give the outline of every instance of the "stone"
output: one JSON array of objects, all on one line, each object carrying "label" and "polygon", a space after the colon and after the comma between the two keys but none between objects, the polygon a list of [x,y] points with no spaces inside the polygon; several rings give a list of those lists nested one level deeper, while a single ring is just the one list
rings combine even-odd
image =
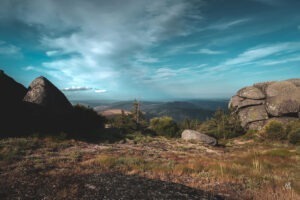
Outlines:
[{"label": "stone", "polygon": [[35,104],[53,112],[62,113],[71,112],[73,108],[71,104],[62,92],[47,79],[44,77],[38,77],[30,84],[29,89],[26,95],[23,100],[30,103]]},{"label": "stone", "polygon": [[241,103],[241,102],[245,99],[240,97],[236,95],[231,98],[229,103],[228,106],[229,109],[237,109]]},{"label": "stone", "polygon": [[260,105],[256,106],[253,106],[244,108],[240,110],[239,111],[238,115],[241,122],[241,126],[244,127],[245,127],[251,122],[259,121],[268,119],[268,113],[267,113],[264,105]]},{"label": "stone", "polygon": [[271,81],[269,82],[255,83],[253,86],[259,89],[265,94],[266,89],[268,86],[269,85],[273,83],[275,83],[275,81]]},{"label": "stone", "polygon": [[247,127],[247,129],[254,130],[262,130],[264,126],[266,123],[266,122],[267,121],[264,120],[260,121],[250,122]]},{"label": "stone", "polygon": [[281,82],[276,82],[269,85],[268,86],[266,89],[266,94],[268,98],[280,95],[288,95],[293,92],[297,89],[297,86],[291,82],[287,81],[279,81]]},{"label": "stone", "polygon": [[276,118],[276,120],[280,120],[284,122],[288,121],[292,119],[300,119],[300,79],[290,79],[283,81],[273,81],[260,83],[256,83],[252,86],[248,87],[245,87],[238,91],[236,95],[232,97],[230,101],[229,106],[235,108],[232,112],[237,113],[240,119],[242,127],[249,129],[260,130],[266,123],[270,119]]},{"label": "stone", "polygon": [[242,108],[250,106],[259,105],[265,104],[263,103],[266,101],[262,100],[246,99],[242,101],[241,101],[239,105],[238,106],[239,109]]},{"label": "stone", "polygon": [[279,116],[292,115],[296,116],[297,114],[300,110],[300,88],[295,85],[291,82],[287,81],[281,81],[283,82],[278,82],[271,84],[267,87],[266,93],[268,97],[266,101],[266,109],[268,113],[272,116],[279,117]]},{"label": "stone", "polygon": [[17,104],[21,103],[21,102],[23,98],[26,94],[27,90],[24,86],[17,82],[13,79],[4,73],[4,71],[0,70],[0,90],[2,94],[0,98],[0,104],[5,106],[6,107],[10,105]]},{"label": "stone", "polygon": [[217,144],[217,140],[216,139],[205,134],[201,133],[197,131],[187,129],[182,132],[181,138],[184,140],[188,141],[192,140],[199,141],[205,144],[215,146]]},{"label": "stone", "polygon": [[237,92],[238,96],[239,96],[243,98],[252,99],[258,100],[263,99],[265,98],[265,94],[259,89],[257,87],[251,86],[249,87],[245,87],[240,90]]},{"label": "stone", "polygon": [[300,87],[300,79],[289,79],[286,81],[293,83],[295,86]]}]

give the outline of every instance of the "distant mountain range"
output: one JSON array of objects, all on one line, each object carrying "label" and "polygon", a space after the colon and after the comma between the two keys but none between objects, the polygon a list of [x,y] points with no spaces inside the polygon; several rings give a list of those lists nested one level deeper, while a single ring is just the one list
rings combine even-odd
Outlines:
[{"label": "distant mountain range", "polygon": [[[151,101],[140,101],[141,107],[141,111],[145,113],[147,119],[154,118],[152,117],[169,116],[175,120],[179,122],[185,119],[193,119],[204,120],[211,117],[215,111],[219,108],[223,109],[227,109],[228,104],[229,100],[196,100],[174,101],[167,102]],[[93,107],[96,112],[101,113],[104,111],[114,110],[118,109],[127,111],[131,111],[133,107],[133,101],[96,101],[90,100],[92,101],[72,101],[73,104],[79,103]]]}]

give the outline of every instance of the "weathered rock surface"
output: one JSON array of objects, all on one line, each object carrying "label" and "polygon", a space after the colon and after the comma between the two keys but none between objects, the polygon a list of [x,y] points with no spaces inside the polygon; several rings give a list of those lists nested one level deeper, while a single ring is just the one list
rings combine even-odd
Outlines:
[{"label": "weathered rock surface", "polygon": [[252,122],[260,121],[263,120],[267,120],[268,118],[268,113],[267,113],[264,105],[261,105],[257,106],[252,106],[241,109],[238,114],[241,121],[241,125],[244,127],[248,124]]},{"label": "weathered rock surface", "polygon": [[295,114],[299,112],[300,104],[300,88],[295,85],[291,82],[285,81],[281,82],[279,82],[271,84],[267,87],[266,93],[268,97],[266,101],[266,108],[268,112],[271,116],[275,116],[277,117],[286,115]]},{"label": "weathered rock surface", "polygon": [[181,136],[183,140],[189,141],[190,140],[194,140],[202,142],[205,144],[211,145],[214,146],[217,144],[217,140],[214,138],[207,135],[193,130],[187,130],[189,129],[182,131],[182,136]]},{"label": "weathered rock surface", "polygon": [[234,96],[230,99],[230,101],[228,107],[230,109],[237,109],[241,103],[241,102],[245,99],[240,97],[236,95]]},{"label": "weathered rock surface", "polygon": [[252,86],[246,87],[238,91],[236,95],[232,97],[229,104],[229,108],[234,112],[238,114],[242,126],[246,129],[253,129],[258,130],[262,128],[266,123],[270,119],[275,119],[283,122],[284,123],[297,119],[299,119],[300,107],[300,79],[288,79],[290,80],[274,82],[276,81],[269,82],[257,83]]},{"label": "weathered rock surface", "polygon": [[250,106],[261,105],[265,103],[263,102],[265,101],[261,100],[246,99],[241,102],[240,103],[238,106],[238,108],[242,108]]},{"label": "weathered rock surface", "polygon": [[69,112],[72,110],[72,106],[63,93],[56,87],[47,79],[44,77],[38,77],[30,84],[29,89],[29,90],[24,98],[24,101],[38,105],[54,112],[65,113],[65,112]]},{"label": "weathered rock surface", "polygon": [[243,98],[253,99],[260,100],[258,99],[263,99],[265,98],[265,94],[259,89],[257,87],[251,86],[249,87],[247,87],[243,88],[237,92],[237,95]]}]

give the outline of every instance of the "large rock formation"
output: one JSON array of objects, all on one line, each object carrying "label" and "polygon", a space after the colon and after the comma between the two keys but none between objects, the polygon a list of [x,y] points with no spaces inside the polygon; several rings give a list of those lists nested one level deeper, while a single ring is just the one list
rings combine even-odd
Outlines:
[{"label": "large rock formation", "polygon": [[70,112],[72,110],[72,106],[63,93],[57,88],[47,79],[44,77],[39,77],[32,81],[32,82],[29,87],[29,90],[24,98],[24,101],[27,102],[37,105],[53,112],[60,113]]},{"label": "large rock formation", "polygon": [[217,140],[214,138],[207,135],[193,130],[187,130],[189,129],[182,131],[182,136],[181,136],[183,140],[190,141],[188,140],[193,140],[202,142],[202,143],[214,146],[217,144]]},{"label": "large rock formation", "polygon": [[20,102],[26,94],[27,90],[24,86],[19,83],[18,83],[13,79],[5,74],[1,69],[0,72],[0,89],[2,96],[1,94],[0,101],[0,106],[8,107],[9,106],[7,104],[11,105]]},{"label": "large rock formation", "polygon": [[299,119],[300,115],[300,79],[288,79],[290,80],[275,82],[267,82],[254,84],[253,86],[243,88],[238,91],[236,95],[232,97],[229,103],[229,107],[232,111],[237,113],[240,119],[242,126],[246,129],[254,129],[258,130],[262,128],[270,119],[274,119],[285,123],[294,120]]},{"label": "large rock formation", "polygon": [[79,136],[86,137],[86,132],[98,129],[103,127],[104,119],[96,113],[84,107],[78,106],[74,108],[62,92],[45,77],[36,78],[30,85],[28,90],[22,85],[16,82],[2,71],[0,69],[0,90],[3,94],[0,98],[0,117],[1,121],[0,126],[0,137],[5,136],[17,136],[35,133],[57,134],[63,131],[74,134],[72,136]]}]

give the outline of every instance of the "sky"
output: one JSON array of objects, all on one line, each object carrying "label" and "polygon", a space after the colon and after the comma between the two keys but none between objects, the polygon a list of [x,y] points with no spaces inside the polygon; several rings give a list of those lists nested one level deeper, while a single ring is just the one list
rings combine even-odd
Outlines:
[{"label": "sky", "polygon": [[91,100],[114,99],[121,100],[136,99],[147,100],[229,98],[240,88],[258,82],[296,78],[300,78],[300,0],[131,0],[0,0],[0,69],[27,87],[35,77],[44,76],[54,83],[70,100]]}]

